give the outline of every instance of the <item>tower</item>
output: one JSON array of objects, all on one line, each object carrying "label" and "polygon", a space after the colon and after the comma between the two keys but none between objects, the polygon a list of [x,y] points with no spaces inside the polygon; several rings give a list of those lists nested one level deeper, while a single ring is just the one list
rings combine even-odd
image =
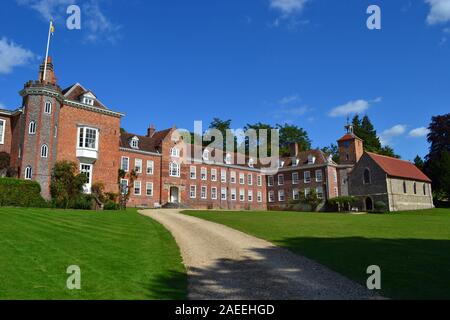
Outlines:
[{"label": "tower", "polygon": [[346,164],[353,165],[357,163],[362,156],[364,151],[363,148],[363,140],[358,137],[354,134],[354,128],[352,124],[345,125],[346,133],[342,138],[337,141],[339,150],[340,164]]},{"label": "tower", "polygon": [[18,172],[19,178],[37,181],[41,186],[41,192],[44,198],[50,198],[50,182],[52,169],[56,160],[56,152],[59,114],[62,102],[61,88],[57,84],[51,57],[47,59],[47,65],[46,80],[43,82],[44,60],[39,70],[38,81],[28,81],[20,93],[23,98],[22,114],[20,119],[21,133],[18,146]]}]

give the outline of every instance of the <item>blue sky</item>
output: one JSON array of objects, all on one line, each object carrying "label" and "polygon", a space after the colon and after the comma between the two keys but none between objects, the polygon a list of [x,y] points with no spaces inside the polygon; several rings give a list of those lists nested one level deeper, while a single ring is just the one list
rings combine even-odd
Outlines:
[{"label": "blue sky", "polygon": [[[288,122],[304,127],[309,133],[315,147],[327,145],[342,136],[347,114],[358,112],[369,115],[384,142],[390,144],[403,158],[411,160],[417,155],[426,155],[428,146],[424,134],[432,116],[449,112],[450,90],[450,9],[450,0],[401,0],[389,1],[341,0],[195,0],[113,0],[3,0],[0,19],[0,107],[13,109],[21,104],[18,92],[26,81],[37,77],[37,68],[44,54],[50,15],[55,19],[56,29],[51,51],[60,85],[65,87],[77,82],[92,90],[102,102],[112,109],[126,113],[122,126],[131,132],[143,133],[152,122],[159,130],[176,124],[180,128],[193,129],[193,120],[203,120],[207,125],[213,117],[232,119],[235,128],[259,121],[272,124]],[[65,27],[66,9],[71,3],[81,6],[81,30],[69,30]],[[381,7],[382,30],[368,30],[366,9],[371,3]]]}]

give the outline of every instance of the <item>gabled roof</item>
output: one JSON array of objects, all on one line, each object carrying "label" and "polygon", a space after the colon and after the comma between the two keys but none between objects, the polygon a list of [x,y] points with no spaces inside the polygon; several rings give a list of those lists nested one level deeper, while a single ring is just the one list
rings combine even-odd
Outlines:
[{"label": "gabled roof", "polygon": [[315,157],[315,159],[316,159],[314,164],[317,165],[327,164],[327,158],[324,153],[320,150],[309,150],[305,151],[300,151],[297,157],[284,157],[279,159],[284,162],[283,168],[292,167],[293,160],[294,158],[298,160],[298,162],[297,166],[301,166],[308,165],[308,158],[310,155]]},{"label": "gabled roof", "polygon": [[163,140],[165,139],[172,129],[165,129],[167,130],[157,131],[150,137],[138,135],[131,133],[122,133],[120,137],[120,147],[128,149],[131,149],[130,142],[136,136],[139,140],[137,151],[142,151],[156,153],[161,153],[161,145]]},{"label": "gabled roof", "polygon": [[362,141],[362,139],[357,136],[356,135],[351,133],[348,133],[343,136],[343,137],[338,140],[338,142],[341,142],[350,140],[357,139]]},{"label": "gabled roof", "polygon": [[388,175],[393,177],[404,178],[414,180],[422,181],[431,183],[431,179],[429,178],[411,162],[377,154],[366,152],[369,157],[374,160],[383,171]]},{"label": "gabled roof", "polygon": [[[67,99],[79,102],[81,97],[86,94],[90,94],[94,96],[95,98],[95,94],[91,91],[84,88],[81,84],[77,83],[71,86],[70,86],[62,91],[62,93],[66,99]],[[98,108],[105,109],[109,109],[104,105],[96,98],[94,100],[94,106]]]}]

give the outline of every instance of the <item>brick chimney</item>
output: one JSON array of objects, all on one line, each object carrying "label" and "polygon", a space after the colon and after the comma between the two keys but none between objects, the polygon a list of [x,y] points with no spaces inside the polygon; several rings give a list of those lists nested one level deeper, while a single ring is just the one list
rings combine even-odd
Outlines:
[{"label": "brick chimney", "polygon": [[155,132],[155,128],[153,124],[151,124],[147,131],[147,137],[151,137],[153,136]]},{"label": "brick chimney", "polygon": [[[45,82],[48,83],[55,85],[56,85],[57,81],[57,79],[54,72],[54,68],[51,57],[48,57],[47,62],[46,77]],[[45,59],[44,59],[40,67],[39,72],[39,81],[42,82],[43,82],[43,77],[45,65]]]},{"label": "brick chimney", "polygon": [[298,143],[296,142],[291,142],[289,145],[290,156],[293,157],[297,157],[300,151],[300,147]]}]

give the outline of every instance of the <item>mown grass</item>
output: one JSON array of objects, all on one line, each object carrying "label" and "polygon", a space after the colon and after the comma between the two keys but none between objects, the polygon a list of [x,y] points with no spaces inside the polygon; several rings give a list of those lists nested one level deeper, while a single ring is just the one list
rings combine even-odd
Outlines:
[{"label": "mown grass", "polygon": [[[177,245],[168,231],[150,218],[139,215],[136,210],[102,212],[42,209],[0,208],[0,299],[181,299],[186,298],[187,286],[186,274]],[[67,268],[74,264],[81,268],[81,290],[68,290],[66,284],[68,277]]]},{"label": "mown grass", "polygon": [[188,214],[225,225],[266,240],[317,261],[365,285],[368,276],[366,272],[368,266],[377,265],[381,267],[382,294],[388,297],[400,299],[450,299],[450,209],[435,209],[431,210],[389,214],[357,215],[280,212],[228,212],[206,211],[184,211]]}]

